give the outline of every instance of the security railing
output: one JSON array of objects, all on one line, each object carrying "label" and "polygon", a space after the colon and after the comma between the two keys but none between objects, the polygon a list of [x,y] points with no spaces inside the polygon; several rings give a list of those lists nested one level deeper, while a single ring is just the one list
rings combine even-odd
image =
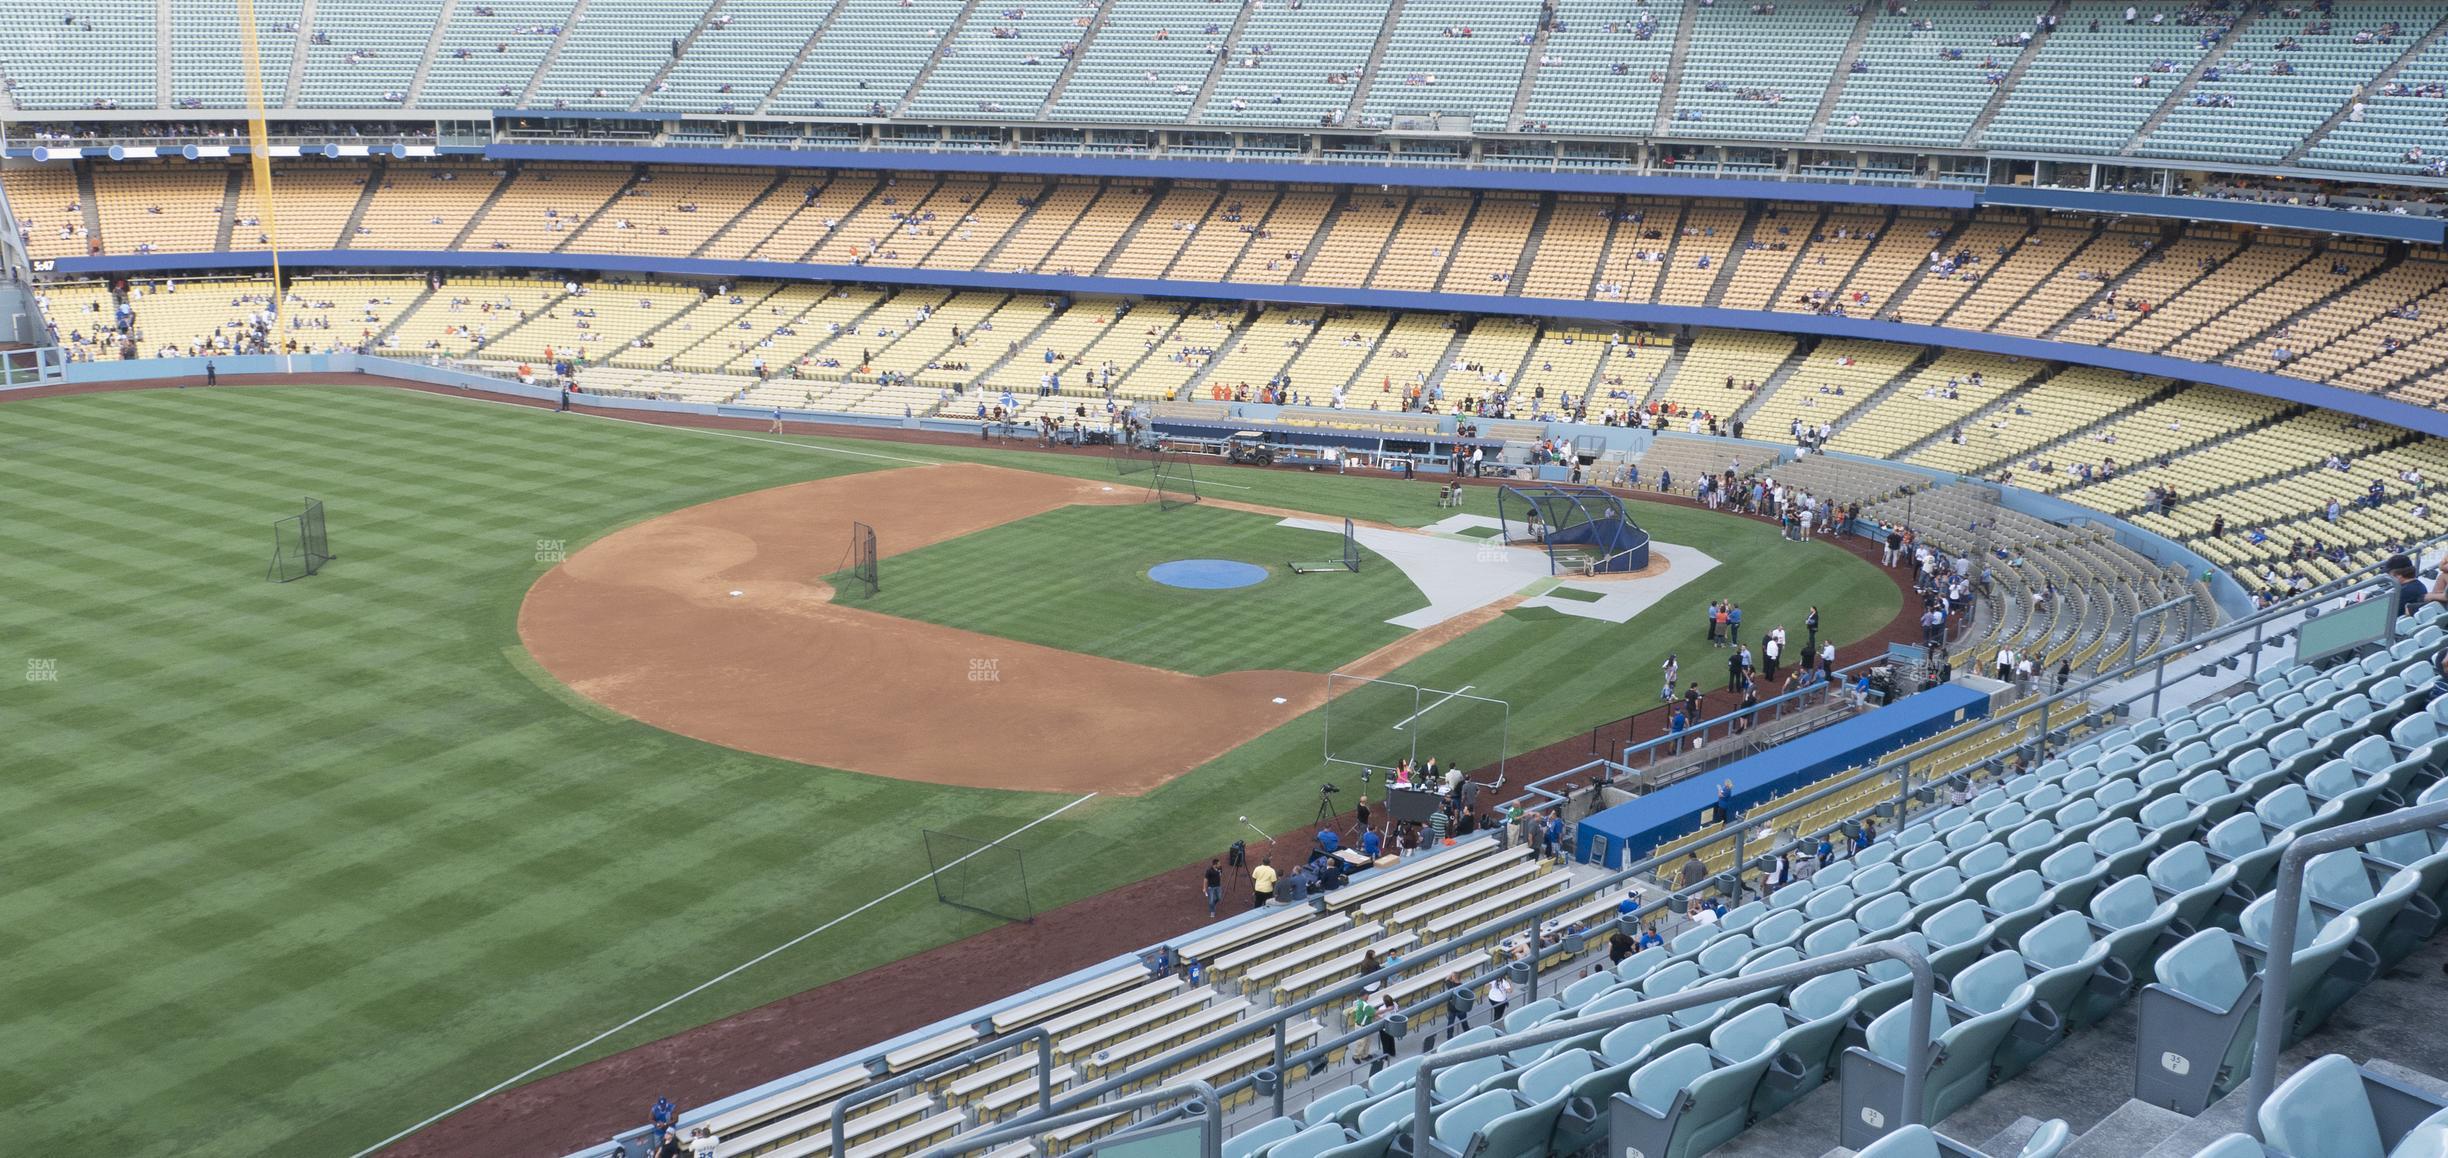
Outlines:
[{"label": "security railing", "polygon": [[2448,825],[2448,801],[2410,807],[2293,838],[2279,857],[2268,956],[2263,969],[2246,1105],[2246,1118],[2257,1138],[2261,1136],[2260,1110],[2275,1090],[2289,1011],[2285,996],[2292,976],[2307,864],[2316,856],[2405,833]]}]

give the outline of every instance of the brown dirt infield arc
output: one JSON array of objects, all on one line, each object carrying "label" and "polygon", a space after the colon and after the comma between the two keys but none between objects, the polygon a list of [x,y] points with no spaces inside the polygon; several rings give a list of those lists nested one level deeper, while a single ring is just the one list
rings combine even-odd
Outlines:
[{"label": "brown dirt infield arc", "polygon": [[[977,464],[878,470],[769,489],[682,509],[612,532],[575,553],[532,586],[518,616],[524,646],[547,672],[588,698],[635,719],[696,739],[794,761],[902,779],[1027,791],[1137,794],[1193,769],[1323,703],[1327,681],[1314,672],[1259,670],[1200,677],[886,615],[835,602],[823,576],[843,570],[853,519],[875,527],[882,559],[1067,505],[1143,502],[1144,488]],[[1487,612],[1409,635],[1343,669],[1367,674],[1388,670],[1487,619]]]}]

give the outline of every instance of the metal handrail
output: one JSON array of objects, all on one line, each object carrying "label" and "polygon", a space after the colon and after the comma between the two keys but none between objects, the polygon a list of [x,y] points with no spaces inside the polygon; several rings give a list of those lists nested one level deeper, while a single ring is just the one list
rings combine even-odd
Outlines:
[{"label": "metal handrail", "polygon": [[[1143,1091],[1112,1101],[1046,1117],[1008,1123],[980,1133],[971,1134],[923,1151],[923,1158],[950,1158],[1040,1134],[1050,1129],[1192,1097],[1201,1109],[1201,1158],[1221,1158],[1223,1122],[1222,1103],[1217,1091],[1207,1082],[1194,1080]],[[837,1136],[833,1154],[844,1154]]]},{"label": "metal handrail", "polygon": [[1790,965],[1648,999],[1595,1016],[1573,1018],[1551,1027],[1506,1034],[1491,1042],[1424,1054],[1415,1072],[1412,1154],[1417,1158],[1432,1158],[1433,1077],[1437,1071],[1479,1059],[1515,1053],[1523,1048],[1561,1040],[1752,993],[1789,987],[1817,976],[1864,966],[1883,959],[1901,961],[1912,974],[1909,1048],[1903,1078],[1901,1125],[1919,1124],[1930,1051],[1934,976],[1926,957],[1902,941],[1891,940],[1857,946]]},{"label": "metal handrail", "polygon": [[2246,1106],[2248,1125],[2256,1138],[2264,1138],[2260,1124],[2260,1109],[2275,1090],[2287,1012],[2285,999],[2291,974],[2305,871],[2311,857],[2416,830],[2448,825],[2448,801],[2413,807],[2300,836],[2290,842],[2279,858],[2269,950],[2263,973]]},{"label": "metal handrail", "polygon": [[1032,1042],[1038,1046],[1036,1072],[1040,1113],[1051,1109],[1054,1042],[1050,1033],[1043,1026],[1032,1026],[968,1048],[893,1079],[857,1090],[833,1102],[828,1113],[832,1155],[848,1155],[846,1128],[848,1112],[853,1106],[874,1102],[887,1095],[988,1056],[1009,1051]]}]

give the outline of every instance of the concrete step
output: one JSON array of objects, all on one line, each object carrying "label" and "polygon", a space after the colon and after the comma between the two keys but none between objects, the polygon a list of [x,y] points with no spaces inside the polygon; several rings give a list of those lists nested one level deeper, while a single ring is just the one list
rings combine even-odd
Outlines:
[{"label": "concrete step", "polygon": [[[2185,1115],[2143,1101],[2130,1099],[2074,1140],[2064,1153],[2065,1158],[2130,1158],[2159,1144],[2193,1120]],[[1992,1148],[1991,1153],[2013,1153]]]},{"label": "concrete step", "polygon": [[2046,1123],[2030,1116],[2022,1116],[1978,1146],[1987,1155],[2017,1155],[2030,1140]]}]

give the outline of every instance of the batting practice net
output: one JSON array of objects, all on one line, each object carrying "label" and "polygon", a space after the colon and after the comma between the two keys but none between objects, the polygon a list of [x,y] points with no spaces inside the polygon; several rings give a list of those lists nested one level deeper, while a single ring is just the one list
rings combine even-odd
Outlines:
[{"label": "batting practice net", "polygon": [[1338,571],[1359,572],[1361,557],[1353,520],[1346,517],[1343,523],[1340,557],[1330,560],[1288,563],[1289,569],[1296,574],[1306,574]]},{"label": "batting practice net", "polygon": [[306,498],[301,514],[277,520],[273,525],[274,549],[266,576],[270,581],[287,582],[318,573],[323,565],[334,558],[329,548],[324,506],[320,499]]},{"label": "batting practice net", "polygon": [[1386,771],[1407,758],[1417,766],[1433,756],[1441,767],[1459,767],[1471,772],[1493,768],[1501,779],[1507,754],[1509,702],[1472,693],[1471,685],[1449,691],[1393,681],[1330,673],[1325,718],[1324,756],[1327,762]]},{"label": "batting practice net", "polygon": [[942,831],[922,829],[922,839],[939,902],[1012,921],[1033,921],[1035,913],[1026,878],[1024,854],[1018,846],[998,840],[984,840]]},{"label": "batting practice net", "polygon": [[1151,471],[1157,465],[1159,453],[1155,448],[1126,441],[1118,441],[1112,445],[1109,454],[1119,477]]},{"label": "batting practice net", "polygon": [[1192,462],[1187,458],[1171,453],[1162,453],[1156,463],[1150,484],[1150,493],[1160,504],[1163,509],[1168,511],[1199,502],[1201,498]]},{"label": "batting practice net", "polygon": [[853,580],[862,586],[866,596],[874,596],[880,588],[875,530],[866,523],[853,522],[850,551],[852,561],[851,572]]}]

